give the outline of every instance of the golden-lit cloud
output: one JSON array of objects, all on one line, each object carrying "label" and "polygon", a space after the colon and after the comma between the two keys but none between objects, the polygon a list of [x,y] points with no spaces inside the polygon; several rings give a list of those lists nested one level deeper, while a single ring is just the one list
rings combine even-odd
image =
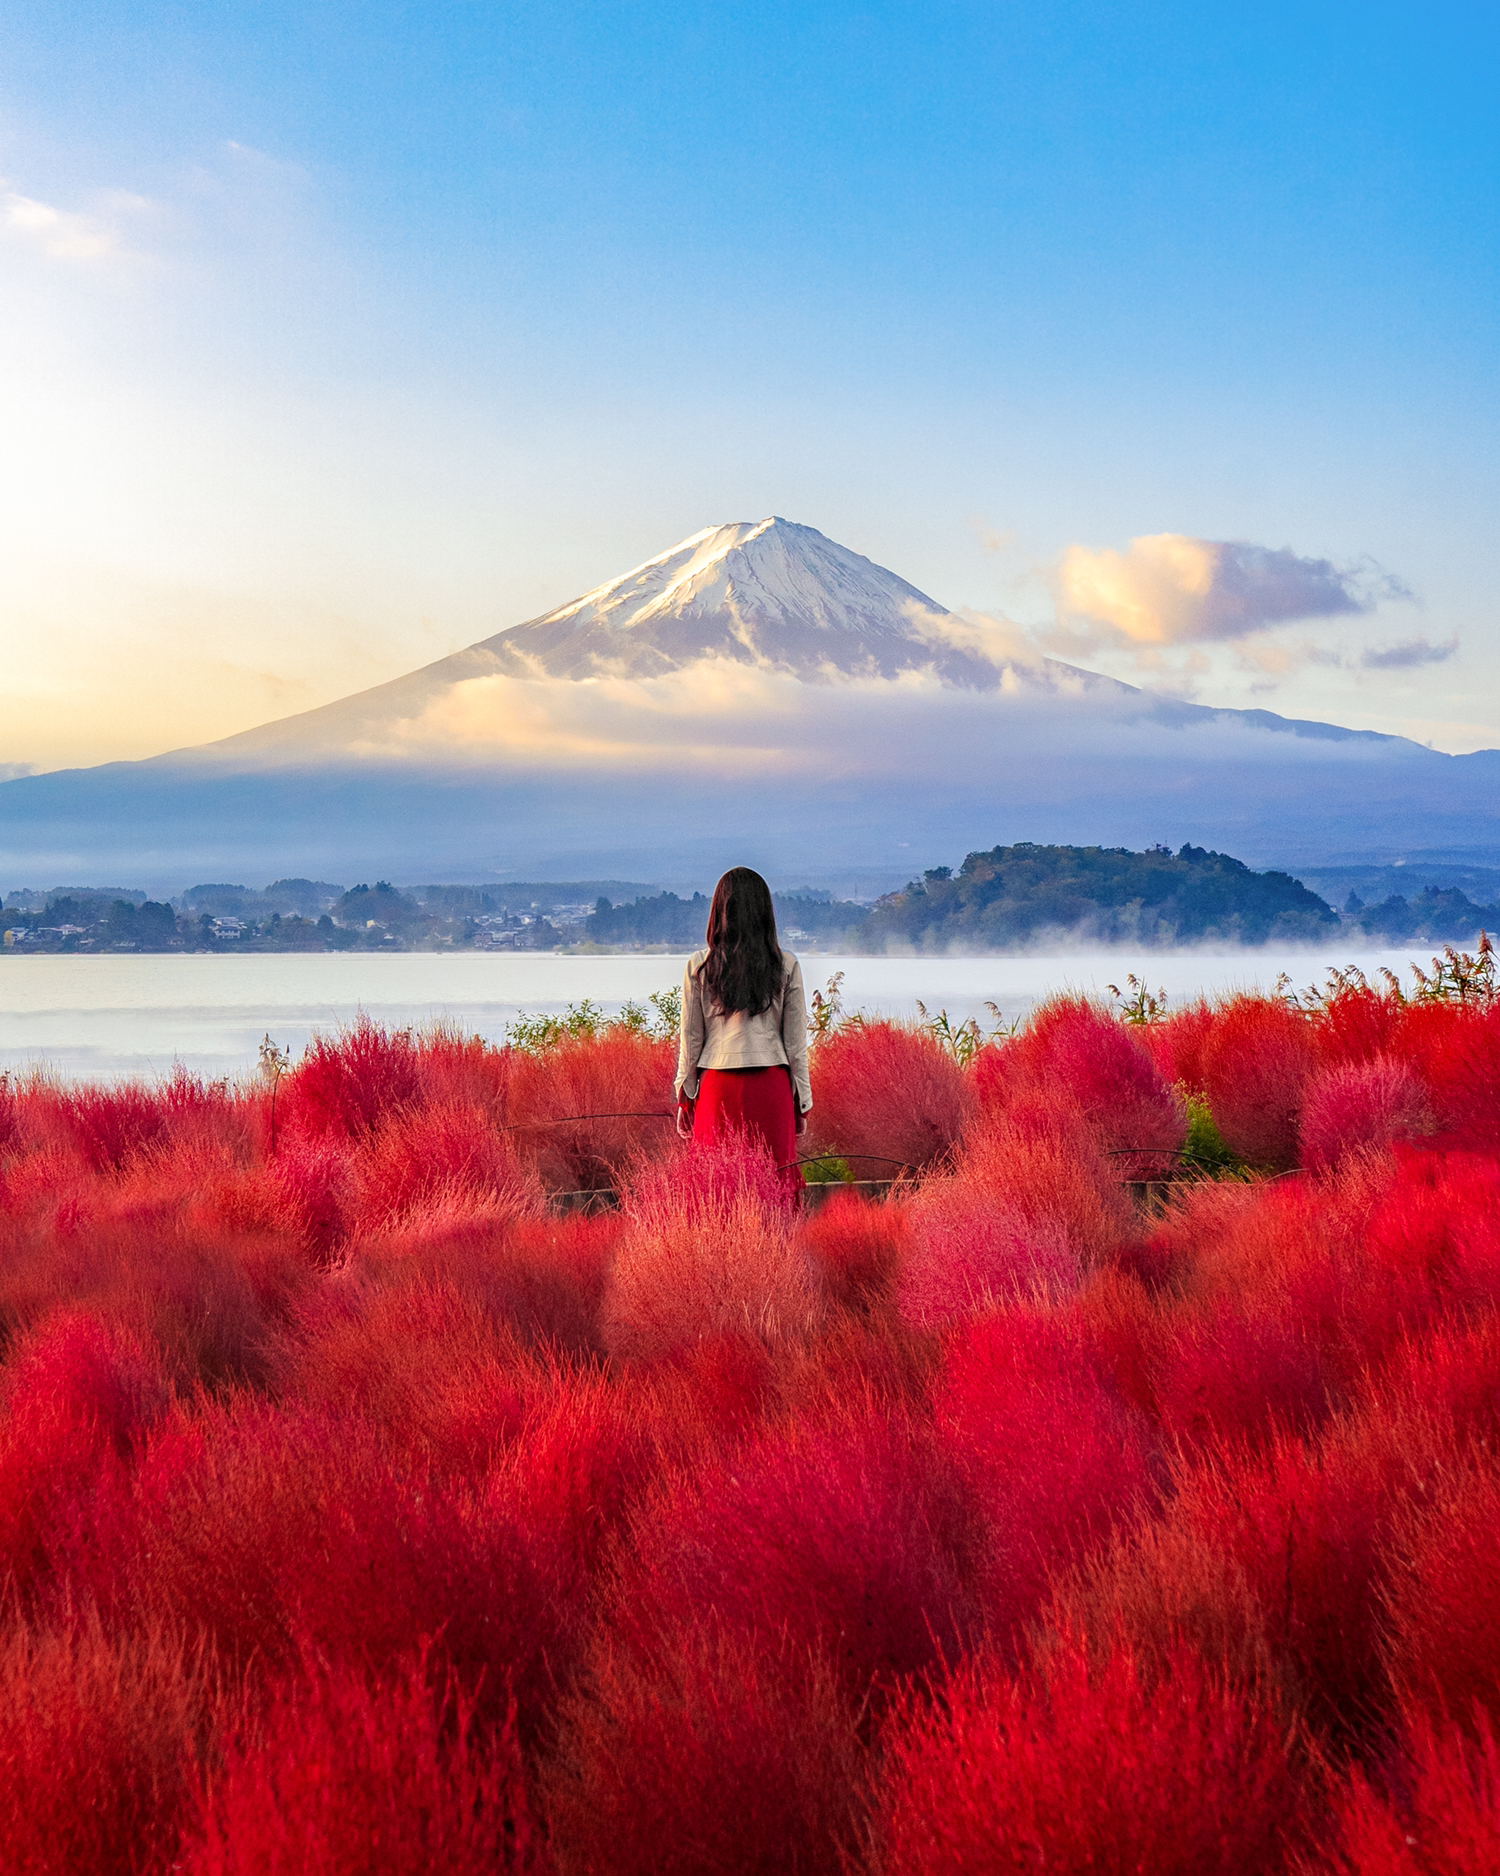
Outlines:
[{"label": "golden-lit cloud", "polygon": [[319,756],[552,771],[658,772],[665,786],[690,786],[693,774],[749,781],[949,772],[954,761],[981,760],[1003,726],[1013,731],[1031,705],[1050,709],[1060,696],[1117,709],[1138,693],[1055,666],[1025,676],[1011,668],[993,689],[954,686],[928,671],[817,684],[728,658],[710,658],[654,678],[606,677],[575,681],[494,674],[463,680],[392,710],[386,693],[372,693],[253,740],[257,759],[293,765]]},{"label": "golden-lit cloud", "polygon": [[[687,763],[706,762],[742,771],[764,769],[784,759],[799,730],[815,715],[818,694],[802,683],[735,660],[711,658],[654,679],[607,677],[577,681],[486,676],[455,684],[419,716],[393,725],[394,743],[412,753],[443,751],[487,759],[497,754],[549,763],[610,765],[676,757]],[[371,741],[361,753],[380,753],[379,741]]]},{"label": "golden-lit cloud", "polygon": [[1369,572],[1247,542],[1226,542],[1168,533],[1134,538],[1124,552],[1073,545],[1062,556],[1055,575],[1059,622],[1070,642],[1078,646],[1112,643],[1144,648],[1236,640],[1288,621],[1339,617],[1370,612],[1381,597],[1409,597],[1396,581]]}]

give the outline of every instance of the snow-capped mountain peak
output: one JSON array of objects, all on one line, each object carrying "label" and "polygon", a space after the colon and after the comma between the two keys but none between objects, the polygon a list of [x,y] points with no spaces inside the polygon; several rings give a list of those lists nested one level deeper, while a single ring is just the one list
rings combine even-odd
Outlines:
[{"label": "snow-capped mountain peak", "polygon": [[516,676],[581,679],[602,676],[655,677],[707,656],[728,658],[813,679],[839,676],[894,676],[907,669],[932,668],[955,682],[994,684],[995,666],[942,639],[943,607],[895,574],[806,526],[771,517],[705,528],[652,559],[539,618],[517,625],[470,649],[494,660],[494,668]]},{"label": "snow-capped mountain peak", "polygon": [[921,672],[963,690],[996,691],[1021,662],[1026,683],[1068,681],[1132,694],[1126,686],[1046,660],[987,631],[972,615],[953,614],[897,575],[806,525],[772,517],[707,527],[646,562],[555,609],[380,686],[205,746],[215,759],[304,760],[311,750],[383,748],[482,680],[529,680],[562,686],[599,679],[657,680],[708,661],[727,661],[820,686],[851,679],[890,679]]}]

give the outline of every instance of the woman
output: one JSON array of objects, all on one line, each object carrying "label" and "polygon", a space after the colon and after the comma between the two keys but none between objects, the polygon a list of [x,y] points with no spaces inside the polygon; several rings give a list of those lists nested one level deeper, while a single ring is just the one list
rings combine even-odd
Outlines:
[{"label": "woman", "polygon": [[733,1130],[763,1142],[794,1188],[802,1184],[795,1143],[812,1105],[808,1069],[807,1016],[802,974],[797,959],[779,948],[772,895],[763,877],[749,868],[735,867],[718,881],[708,920],[707,947],[689,959],[684,979],[677,1078],[677,1132],[701,1143],[715,1142]]}]

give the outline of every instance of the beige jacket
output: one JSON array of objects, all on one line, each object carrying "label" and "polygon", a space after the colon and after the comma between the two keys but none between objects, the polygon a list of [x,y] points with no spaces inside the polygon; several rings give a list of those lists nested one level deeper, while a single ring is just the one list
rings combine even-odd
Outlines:
[{"label": "beige jacket", "polygon": [[783,951],[785,977],[768,1010],[755,1017],[739,1011],[726,1016],[710,1005],[699,974],[708,954],[706,948],[690,957],[684,977],[676,1095],[697,1098],[700,1069],[730,1069],[788,1065],[800,1111],[807,1112],[813,1106],[808,1069],[807,1007],[800,964],[794,955]]}]

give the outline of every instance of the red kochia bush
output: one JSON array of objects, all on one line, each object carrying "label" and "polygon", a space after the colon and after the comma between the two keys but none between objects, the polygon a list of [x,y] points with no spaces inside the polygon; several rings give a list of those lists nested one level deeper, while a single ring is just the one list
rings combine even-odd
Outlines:
[{"label": "red kochia bush", "polygon": [[887,1302],[909,1243],[909,1223],[906,1208],[896,1203],[874,1204],[849,1191],[836,1191],[800,1227],[797,1240],[819,1271],[830,1299],[851,1309],[867,1310]]},{"label": "red kochia bush", "polygon": [[1500,1315],[1488,1313],[1470,1327],[1445,1322],[1427,1337],[1405,1339],[1392,1353],[1380,1375],[1367,1377],[1367,1390],[1398,1412],[1410,1415],[1423,1411],[1452,1426],[1455,1438],[1462,1447],[1476,1442],[1494,1448],[1500,1444]]},{"label": "red kochia bush", "polygon": [[109,1638],[93,1615],[41,1630],[13,1623],[0,1643],[0,1835],[4,1869],[15,1876],[127,1876],[172,1865],[179,1827],[192,1795],[194,1750],[209,1705],[211,1674],[179,1643],[152,1632]]},{"label": "red kochia bush", "polygon": [[409,1231],[424,1218],[438,1224],[476,1212],[495,1220],[540,1213],[542,1194],[534,1176],[524,1171],[512,1137],[496,1132],[482,1109],[454,1104],[387,1116],[358,1167],[356,1192],[351,1209],[353,1230],[364,1235],[399,1229]]},{"label": "red kochia bush", "polygon": [[1500,1464],[1476,1456],[1458,1476],[1445,1479],[1431,1501],[1408,1510],[1392,1599],[1390,1659],[1393,1675],[1414,1699],[1438,1715],[1464,1721],[1479,1707],[1500,1723],[1500,1471]]},{"label": "red kochia bush", "polygon": [[675,1146],[672,1091],[676,1057],[674,1045],[616,1028],[594,1038],[567,1038],[541,1054],[518,1053],[510,1065],[508,1122],[519,1153],[549,1190],[590,1190],[620,1186],[637,1163],[671,1152]]},{"label": "red kochia bush", "polygon": [[247,1714],[225,1739],[223,1764],[211,1780],[198,1837],[182,1867],[198,1876],[346,1876],[350,1871],[379,1871],[385,1876],[473,1875],[544,1870],[547,1859],[530,1808],[519,1750],[512,1729],[504,1726],[479,1739],[461,1698],[451,1691],[435,1704],[421,1660],[403,1666],[392,1685],[378,1685],[346,1667],[282,1683],[262,1715]]},{"label": "red kochia bush", "polygon": [[72,1574],[115,1619],[145,1619],[167,1630],[205,1635],[226,1668],[250,1666],[262,1674],[293,1663],[302,1649],[379,1672],[424,1643],[458,1674],[469,1692],[496,1699],[511,1680],[520,1691],[559,1647],[569,1612],[535,1534],[549,1522],[539,1499],[530,1528],[508,1512],[492,1488],[478,1493],[391,1453],[373,1426],[350,1417],[306,1411],[286,1414],[239,1403],[167,1422],[142,1457],[133,1490],[101,1504],[97,1527],[73,1553]]},{"label": "red kochia bush", "polygon": [[[518,1218],[494,1235],[468,1267],[472,1280],[491,1304],[530,1341],[580,1353],[603,1353],[601,1315],[608,1278],[624,1223],[616,1211],[591,1214],[577,1213]],[[439,1245],[437,1255],[448,1256],[447,1247]]]},{"label": "red kochia bush", "polygon": [[1315,1429],[1332,1407],[1326,1366],[1315,1340],[1291,1311],[1240,1309],[1222,1305],[1210,1311],[1178,1311],[1158,1340],[1152,1374],[1155,1407],[1161,1427],[1188,1448],[1206,1447],[1227,1439],[1258,1448],[1280,1428]]},{"label": "red kochia bush", "polygon": [[1333,1870],[1336,1876],[1469,1876],[1500,1869],[1500,1745],[1486,1715],[1478,1716],[1475,1739],[1456,1727],[1441,1727],[1419,1710],[1411,1714],[1406,1749],[1389,1771],[1382,1788],[1357,1766],[1335,1799],[1331,1837],[1322,1855],[1299,1862],[1300,1876]]},{"label": "red kochia bush", "polygon": [[1191,1542],[1205,1581],[1238,1579],[1250,1590],[1264,1641],[1287,1697],[1318,1726],[1341,1738],[1369,1738],[1390,1700],[1390,1684],[1378,1645],[1389,1577],[1388,1547],[1397,1508],[1435,1464],[1428,1430],[1376,1410],[1333,1425],[1316,1444],[1282,1434],[1253,1459],[1225,1449],[1180,1472],[1167,1523]]},{"label": "red kochia bush", "polygon": [[419,1045],[410,1030],[387,1031],[363,1017],[337,1036],[314,1035],[294,1072],[285,1079],[278,1091],[278,1124],[320,1135],[352,1140],[370,1131],[384,1115],[415,1102],[421,1088]]},{"label": "red kochia bush", "polygon": [[1490,1154],[1500,1152],[1500,1005],[1480,1009],[1442,1010],[1443,1020],[1430,1020],[1421,1064],[1433,1093],[1438,1129],[1447,1144]]},{"label": "red kochia bush", "polygon": [[1117,1631],[1128,1635],[1135,1650],[1158,1661],[1175,1641],[1192,1642],[1212,1660],[1229,1663],[1244,1686],[1264,1686],[1288,1716],[1298,1716],[1339,1746],[1373,1747],[1383,1738],[1393,1697],[1383,1653],[1393,1534],[1402,1503],[1429,1491],[1451,1456],[1451,1433],[1427,1417],[1373,1407],[1330,1424],[1316,1441],[1280,1435],[1258,1456],[1228,1446],[1176,1467],[1175,1491],[1159,1520],[1128,1533],[1061,1594],[1048,1624],[1076,1626],[1098,1645]]},{"label": "red kochia bush", "polygon": [[994,1636],[1001,1641],[1034,1615],[1050,1573],[1072,1564],[1087,1546],[1102,1543],[1119,1520],[1143,1508],[1153,1496],[1144,1427],[1107,1383],[1104,1364],[1076,1316],[1017,1307],[968,1325],[949,1342],[934,1398],[937,1435],[970,1491],[987,1526],[977,1576],[985,1618]]},{"label": "red kochia bush", "polygon": [[299,1238],[311,1256],[322,1262],[333,1256],[347,1234],[349,1202],[355,1177],[352,1155],[330,1138],[294,1133],[280,1138],[275,1158],[266,1169],[264,1202],[272,1217]]},{"label": "red kochia bush", "polygon": [[996,1302],[1028,1297],[1061,1297],[1076,1288],[1085,1270],[1105,1264],[1137,1234],[1118,1165],[1107,1157],[1078,1104],[1066,1099],[1053,1102],[1019,1070],[1012,1078],[1006,1050],[986,1049],[978,1061],[986,1076],[985,1110],[966,1136],[951,1182],[929,1181],[911,1204],[912,1248],[897,1286],[902,1310],[909,1321],[926,1326],[951,1321]]},{"label": "red kochia bush", "polygon": [[900,1163],[917,1170],[935,1162],[957,1141],[972,1111],[972,1093],[956,1061],[927,1032],[892,1022],[873,1021],[847,1025],[814,1046],[811,1062],[813,1106],[807,1139],[808,1151],[830,1151],[853,1157],[858,1178],[892,1177]]},{"label": "red kochia bush", "polygon": [[1041,1006],[1023,1034],[1001,1054],[1011,1091],[1026,1091],[1075,1108],[1100,1148],[1117,1162],[1117,1177],[1144,1179],[1175,1169],[1188,1124],[1184,1102],[1130,1029],[1105,1010],[1081,997],[1061,997]]},{"label": "red kochia bush", "polygon": [[1409,1260],[1372,1258],[1365,1239],[1371,1205],[1390,1169],[1376,1176],[1360,1165],[1349,1177],[1320,1185],[1280,1181],[1268,1187],[1206,1183],[1189,1186],[1161,1221],[1150,1248],[1173,1293],[1160,1320],[1151,1363],[1158,1411],[1177,1436],[1194,1440],[1211,1436],[1258,1442],[1279,1425],[1312,1426],[1407,1329],[1432,1314],[1431,1286],[1409,1268]]},{"label": "red kochia bush", "polygon": [[1436,1125],[1427,1088],[1408,1065],[1389,1056],[1377,1056],[1358,1062],[1339,1065],[1315,1075],[1307,1087],[1300,1123],[1301,1162],[1313,1170],[1327,1170],[1353,1151],[1382,1148],[1431,1133]]},{"label": "red kochia bush", "polygon": [[931,1439],[901,1410],[851,1404],[765,1434],[724,1461],[706,1464],[691,1483],[666,1483],[638,1513],[613,1600],[613,1622],[628,1644],[647,1657],[675,1630],[682,1609],[714,1610],[735,1634],[785,1637],[825,1654],[857,1701],[872,1688],[956,1655],[970,1615],[960,1565],[975,1532],[969,1512]]},{"label": "red kochia bush", "polygon": [[9,1360],[0,1398],[0,1582],[25,1602],[48,1587],[89,1518],[91,1498],[103,1480],[115,1474],[166,1406],[166,1389],[138,1341],[86,1314],[68,1312],[44,1322]]},{"label": "red kochia bush", "polygon": [[1397,1155],[1398,1172],[1371,1211],[1364,1247],[1372,1264],[1405,1287],[1424,1289],[1432,1305],[1467,1313],[1490,1313],[1500,1301],[1500,1161],[1461,1153],[1439,1155]]},{"label": "red kochia bush", "polygon": [[1256,1165],[1285,1170],[1296,1164],[1299,1121],[1305,1088],[1316,1058],[1312,1020],[1276,999],[1240,995],[1218,1010],[1201,1059],[1204,1085],[1214,1117],[1227,1143],[1237,1154]]},{"label": "red kochia bush", "polygon": [[1335,991],[1320,1012],[1316,1026],[1316,1043],[1320,1061],[1328,1066],[1359,1064],[1387,1055],[1403,1058],[1402,1033],[1409,1019],[1409,1008],[1394,995],[1369,988],[1352,987]]},{"label": "red kochia bush", "polygon": [[1166,1083],[1183,1086],[1191,1093],[1202,1093],[1206,1086],[1204,1054],[1215,1027],[1215,1012],[1207,1002],[1199,1000],[1173,1013],[1163,1021],[1142,1025],[1139,1032],[1141,1045],[1149,1051]]},{"label": "red kochia bush", "polygon": [[1035,1094],[1023,1094],[1012,1100],[999,1117],[989,1117],[972,1127],[956,1165],[953,1190],[962,1195],[978,1194],[1009,1209],[1045,1233],[1060,1227],[1069,1251],[1086,1266],[1105,1262],[1122,1241],[1136,1236],[1136,1226],[1116,1168],[1108,1162],[1076,1113],[1065,1106],[1058,1112]]},{"label": "red kochia bush", "polygon": [[812,1264],[792,1233],[788,1190],[770,1156],[751,1143],[732,1140],[717,1148],[692,1147],[648,1170],[627,1195],[627,1223],[618,1242],[605,1296],[602,1331],[606,1347],[615,1356],[656,1361],[727,1331],[780,1346],[808,1334],[820,1318],[821,1298]]},{"label": "red kochia bush", "polygon": [[66,1135],[94,1172],[120,1171],[134,1155],[159,1138],[165,1129],[164,1101],[160,1093],[138,1084],[124,1083],[116,1087],[84,1085],[55,1097],[56,1111]]},{"label": "red kochia bush", "polygon": [[601,1640],[585,1687],[565,1704],[549,1809],[560,1865],[577,1876],[694,1876],[707,1869],[730,1876],[779,1876],[785,1871],[841,1870],[857,1843],[863,1764],[854,1705],[825,1660],[785,1637],[754,1637],[728,1630],[710,1617],[689,1618],[644,1657]]},{"label": "red kochia bush", "polygon": [[1075,1290],[1081,1278],[1081,1264],[1062,1219],[1028,1217],[1026,1209],[1002,1196],[990,1196],[966,1179],[928,1188],[910,1205],[911,1247],[898,1277],[898,1303],[904,1319],[922,1328],[948,1323],[1003,1302],[1064,1296]]},{"label": "red kochia bush", "polygon": [[[669,1047],[616,1036],[527,1055],[448,1035],[335,1037],[281,1083],[272,1143],[269,1088],[139,1087],[96,1102],[37,1078],[0,1089],[0,1864],[25,1872],[460,1870],[1000,1870],[1457,1872],[1496,1867],[1496,1726],[1500,1711],[1500,1152],[1491,1075],[1496,1019],[1480,1009],[1340,994],[1314,1012],[1249,998],[1136,1032],[1073,1002],[962,1071],[926,1037],[877,1024],[819,1043],[820,1104],[903,1126],[908,1099],[950,1144],[887,1202],[799,1210],[764,1152],[681,1148],[668,1122],[568,1121],[555,1138],[523,1117],[653,1105],[671,1070]],[[1227,1124],[1299,1130],[1308,1177],[1180,1183],[1149,1221],[1123,1189],[1119,1157],[1171,1080],[1206,1085]],[[616,1185],[620,1211],[559,1216],[543,1203],[542,1182]]]},{"label": "red kochia bush", "polygon": [[284,1360],[290,1388],[302,1402],[332,1414],[351,1414],[379,1431],[392,1455],[403,1453],[445,1475],[480,1471],[497,1448],[517,1433],[542,1380],[508,1323],[490,1308],[478,1286],[416,1272],[406,1276],[374,1272],[356,1263],[304,1305]]},{"label": "red kochia bush", "polygon": [[1073,1647],[1058,1651],[1043,1670],[1013,1679],[983,1659],[961,1669],[931,1705],[912,1695],[888,1728],[882,1827],[884,1866],[905,1876],[998,1876],[1002,1872],[1095,1870],[1156,1876],[1263,1876],[1286,1867],[1288,1849],[1300,1833],[1303,1808],[1282,1725],[1265,1703],[1228,1688],[1207,1664],[1180,1649],[1163,1672],[1149,1676],[1128,1651],[1117,1646],[1098,1664]]}]

